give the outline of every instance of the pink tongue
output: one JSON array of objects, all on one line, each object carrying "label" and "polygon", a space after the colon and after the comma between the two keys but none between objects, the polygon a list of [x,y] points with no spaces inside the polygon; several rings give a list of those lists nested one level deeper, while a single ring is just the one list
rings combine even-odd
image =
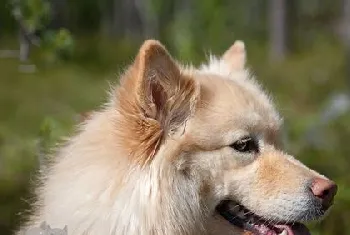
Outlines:
[{"label": "pink tongue", "polygon": [[287,234],[290,235],[311,235],[309,231],[306,226],[302,224],[297,223],[293,225],[275,225],[274,227],[279,229],[275,229],[281,231],[277,233],[275,230],[274,230],[265,225],[258,225],[254,226],[259,235],[277,235],[283,231],[283,230],[287,231]]},{"label": "pink tongue", "polygon": [[[277,233],[276,232],[265,225],[257,225],[255,226],[254,226],[259,235],[277,235]],[[292,235],[294,235],[293,233]]]},{"label": "pink tongue", "polygon": [[295,234],[290,226],[286,225],[275,225],[275,227],[280,229],[282,230],[286,230],[288,235],[298,235],[296,234]]},{"label": "pink tongue", "polygon": [[282,230],[286,230],[288,235],[311,235],[307,227],[304,225],[300,223],[296,223],[296,224],[290,226],[288,225],[275,225],[275,227],[280,229]]}]

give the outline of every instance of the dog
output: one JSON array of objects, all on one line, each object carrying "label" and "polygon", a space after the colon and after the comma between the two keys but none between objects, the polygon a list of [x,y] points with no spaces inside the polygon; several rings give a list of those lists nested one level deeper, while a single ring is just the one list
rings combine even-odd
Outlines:
[{"label": "dog", "polygon": [[77,133],[59,148],[46,174],[41,175],[33,213],[22,229],[38,226],[45,220],[50,226],[62,228],[67,225],[68,235],[164,235],[224,234],[231,235],[253,234],[258,235],[302,235],[310,233],[303,222],[321,219],[330,208],[337,190],[336,184],[324,176],[308,168],[292,156],[282,151],[279,134],[283,121],[270,98],[246,66],[246,50],[244,42],[238,40],[221,56],[210,56],[209,61],[197,67],[181,64],[173,58],[162,44],[155,40],[146,40],[141,47],[135,59],[120,77],[119,85],[113,87],[108,101],[101,109],[90,114]]}]

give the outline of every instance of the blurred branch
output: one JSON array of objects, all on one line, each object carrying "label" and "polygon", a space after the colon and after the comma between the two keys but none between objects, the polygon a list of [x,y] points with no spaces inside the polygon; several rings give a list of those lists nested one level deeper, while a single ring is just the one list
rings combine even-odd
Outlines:
[{"label": "blurred branch", "polygon": [[26,26],[24,19],[19,3],[19,1],[13,1],[13,7],[12,14],[17,22],[19,26],[21,34],[22,34],[24,39],[30,44],[32,44],[36,46],[40,46],[40,38],[35,35],[35,33],[30,31]]},{"label": "blurred branch", "polygon": [[[22,12],[19,0],[13,0],[12,3],[12,14],[14,18],[17,22],[19,26],[19,41],[20,45],[19,56],[20,61],[27,61],[29,56],[30,50],[30,45],[40,46],[40,40],[34,33],[29,30],[25,23],[25,21]],[[34,70],[30,67],[30,71]]]}]

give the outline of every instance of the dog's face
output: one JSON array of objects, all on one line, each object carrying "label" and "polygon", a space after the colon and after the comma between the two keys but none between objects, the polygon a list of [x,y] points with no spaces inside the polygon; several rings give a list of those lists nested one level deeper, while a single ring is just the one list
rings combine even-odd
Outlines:
[{"label": "dog's face", "polygon": [[331,205],[336,191],[336,185],[325,177],[310,169],[280,149],[278,136],[281,124],[281,120],[270,99],[250,76],[245,67],[245,53],[244,44],[238,41],[220,58],[212,58],[208,65],[204,65],[198,69],[192,68],[185,69],[173,61],[164,48],[158,42],[148,41],[143,45],[137,58],[126,74],[118,94],[120,111],[126,118],[119,123],[130,126],[124,130],[124,145],[140,164],[146,165],[158,158],[165,158],[167,163],[172,165],[175,169],[196,184],[202,202],[212,215],[229,221],[234,228],[242,233],[247,230],[253,234],[308,234],[307,229],[297,222],[307,221],[320,218]]}]

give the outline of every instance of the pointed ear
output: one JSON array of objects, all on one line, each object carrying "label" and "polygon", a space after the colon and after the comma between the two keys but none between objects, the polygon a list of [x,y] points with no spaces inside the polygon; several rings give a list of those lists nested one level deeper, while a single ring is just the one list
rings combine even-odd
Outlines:
[{"label": "pointed ear", "polygon": [[123,129],[120,134],[122,136],[123,146],[127,148],[130,153],[137,156],[145,163],[145,158],[150,159],[156,152],[164,140],[166,136],[172,133],[185,123],[193,111],[194,105],[198,95],[199,87],[195,80],[187,75],[182,74],[179,67],[166,50],[158,41],[152,40],[148,40],[142,45],[134,63],[129,69],[122,79],[120,88],[118,90],[117,96],[118,108],[123,117],[119,121]]},{"label": "pointed ear", "polygon": [[156,119],[157,113],[167,108],[166,105],[167,101],[174,96],[181,76],[179,67],[176,64],[163,46],[158,41],[148,40],[142,46],[136,60],[135,68],[138,72],[137,77],[137,88],[136,95],[144,109],[146,115],[151,118]]},{"label": "pointed ear", "polygon": [[243,42],[244,41],[236,40],[233,45],[226,51],[222,57],[223,62],[228,66],[231,71],[237,71],[242,70],[245,68],[246,60],[246,55],[245,46]]}]

